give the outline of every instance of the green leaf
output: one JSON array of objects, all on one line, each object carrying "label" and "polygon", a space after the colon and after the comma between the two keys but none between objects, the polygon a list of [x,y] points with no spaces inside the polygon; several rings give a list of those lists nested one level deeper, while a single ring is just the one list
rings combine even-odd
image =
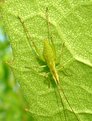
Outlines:
[{"label": "green leaf", "polygon": [[[53,80],[50,74],[48,69],[42,67],[42,62],[37,59],[37,55],[34,53],[33,46],[30,46],[26,36],[26,32],[24,31],[21,23],[18,18],[18,16],[21,18],[29,32],[31,37],[30,42],[33,41],[42,55],[43,45],[43,41],[48,38],[48,31],[46,21],[47,21],[46,16],[46,7],[48,7],[49,25],[50,31],[50,35],[52,38],[55,45],[57,59],[59,63],[59,67],[63,68],[58,71],[60,79],[61,86],[63,89],[68,100],[79,119],[79,121],[91,121],[92,117],[92,59],[92,6],[92,2],[88,0],[83,1],[81,0],[67,0],[69,1],[63,0],[43,0],[35,0],[37,1],[31,0],[6,0],[2,7],[2,14],[5,25],[5,27],[10,39],[13,51],[14,58],[12,63],[12,67],[16,78],[19,82],[29,106],[27,110],[32,117],[32,121],[65,121],[64,115],[64,111],[66,115],[67,121],[78,121],[67,103],[62,93],[62,97],[65,109],[63,111],[63,107],[60,101],[60,98],[56,90],[56,86],[53,84]],[[50,88],[48,86],[48,81],[51,81]],[[62,52],[62,46],[63,42],[65,45]],[[48,75],[45,73],[49,73]],[[64,68],[61,67],[64,66]]]}]

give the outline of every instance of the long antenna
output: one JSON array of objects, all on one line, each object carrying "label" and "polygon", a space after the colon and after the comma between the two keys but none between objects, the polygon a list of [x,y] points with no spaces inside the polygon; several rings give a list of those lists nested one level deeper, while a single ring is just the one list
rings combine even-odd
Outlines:
[{"label": "long antenna", "polygon": [[60,93],[58,88],[57,90],[60,97],[61,103],[63,108],[64,118],[65,116],[65,121],[67,121],[66,116],[64,104],[62,98],[61,94]]},{"label": "long antenna", "polygon": [[57,85],[59,90],[61,90],[68,104],[70,108],[74,114],[78,121],[80,121],[78,117],[71,106],[64,92],[63,88],[61,88],[61,87],[58,83]]}]

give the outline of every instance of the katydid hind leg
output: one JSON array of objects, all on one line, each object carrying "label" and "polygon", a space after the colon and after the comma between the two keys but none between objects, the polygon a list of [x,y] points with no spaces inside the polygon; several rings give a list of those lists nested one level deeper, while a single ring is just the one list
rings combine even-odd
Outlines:
[{"label": "katydid hind leg", "polygon": [[[18,16],[18,18],[23,27],[24,31],[26,35],[27,40],[31,48],[32,48],[33,45],[33,49],[40,60],[45,61],[43,57],[43,55],[42,57],[36,45],[32,39],[30,34],[26,26],[25,25],[24,21],[22,21],[21,17]],[[31,44],[32,42],[32,46]]]},{"label": "katydid hind leg", "polygon": [[47,29],[48,36],[48,40],[50,40],[50,33],[49,22],[48,11],[48,7],[46,7],[46,17]]},{"label": "katydid hind leg", "polygon": [[56,52],[54,42],[53,43],[53,38],[50,31],[50,25],[48,12],[49,10],[47,6],[46,8],[46,16],[47,28],[48,37],[48,41],[49,41],[54,53],[54,54],[56,58]]}]

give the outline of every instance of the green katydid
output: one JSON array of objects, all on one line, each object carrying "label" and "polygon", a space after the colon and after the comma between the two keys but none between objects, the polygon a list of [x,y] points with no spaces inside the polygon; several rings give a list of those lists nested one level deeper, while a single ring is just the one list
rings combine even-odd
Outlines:
[{"label": "green katydid", "polygon": [[[60,85],[60,81],[58,72],[56,68],[56,53],[53,41],[52,42],[52,38],[50,38],[49,34],[50,34],[49,30],[49,26],[48,13],[48,8],[46,8],[46,16],[48,31],[48,39],[46,40],[44,40],[43,47],[43,55],[40,54],[37,47],[33,41],[31,40],[32,43],[34,47],[34,50],[39,59],[45,62],[46,62],[47,65],[52,76],[53,80],[54,80],[58,90],[59,94],[61,98],[61,102],[64,110],[64,105],[62,99],[61,93],[63,93],[63,95],[69,106],[71,110],[75,116],[77,121],[81,121],[80,120],[74,111],[69,102],[64,92],[62,87]],[[28,35],[28,31],[25,25],[25,24],[19,16],[18,17],[18,18],[20,21],[23,27],[24,31],[26,34],[27,39],[30,45],[29,39],[31,38],[30,35],[29,33]],[[65,121],[67,121],[65,112],[64,111]]]}]

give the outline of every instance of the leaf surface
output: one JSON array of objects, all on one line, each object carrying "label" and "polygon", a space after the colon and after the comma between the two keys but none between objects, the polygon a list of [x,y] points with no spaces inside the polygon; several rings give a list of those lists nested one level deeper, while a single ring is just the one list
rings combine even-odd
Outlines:
[{"label": "leaf surface", "polygon": [[[77,116],[79,117],[80,121],[91,121],[92,117],[92,59],[92,6],[92,2],[88,0],[83,1],[81,0],[46,0],[35,0],[6,0],[2,7],[2,11],[1,11],[5,25],[6,30],[9,36],[14,56],[12,64],[9,66],[12,66],[15,76],[15,77],[19,82],[29,106],[27,110],[28,110],[31,116],[33,121],[65,121],[64,115],[64,111],[66,112],[67,121],[78,121],[69,107],[63,95],[62,96],[63,101],[65,109],[63,109],[62,105],[51,75],[50,74],[48,69],[41,67],[44,64],[39,60],[38,60],[37,56],[33,49],[32,42],[33,40],[39,51],[42,55],[43,47],[43,41],[48,38],[48,34],[46,14],[46,6],[48,9],[50,35],[52,38],[55,46],[57,61],[59,62],[58,66],[62,68],[58,72],[60,78],[60,82],[63,89],[68,100]],[[21,23],[18,18],[18,15],[24,23],[31,37],[30,39],[31,47],[26,36],[26,32],[25,32]],[[49,89],[48,87],[48,81],[52,81]],[[64,42],[64,48],[62,45]],[[47,76],[47,72],[49,73]],[[61,67],[64,66],[64,68]],[[57,68],[58,71],[58,67]]]}]

